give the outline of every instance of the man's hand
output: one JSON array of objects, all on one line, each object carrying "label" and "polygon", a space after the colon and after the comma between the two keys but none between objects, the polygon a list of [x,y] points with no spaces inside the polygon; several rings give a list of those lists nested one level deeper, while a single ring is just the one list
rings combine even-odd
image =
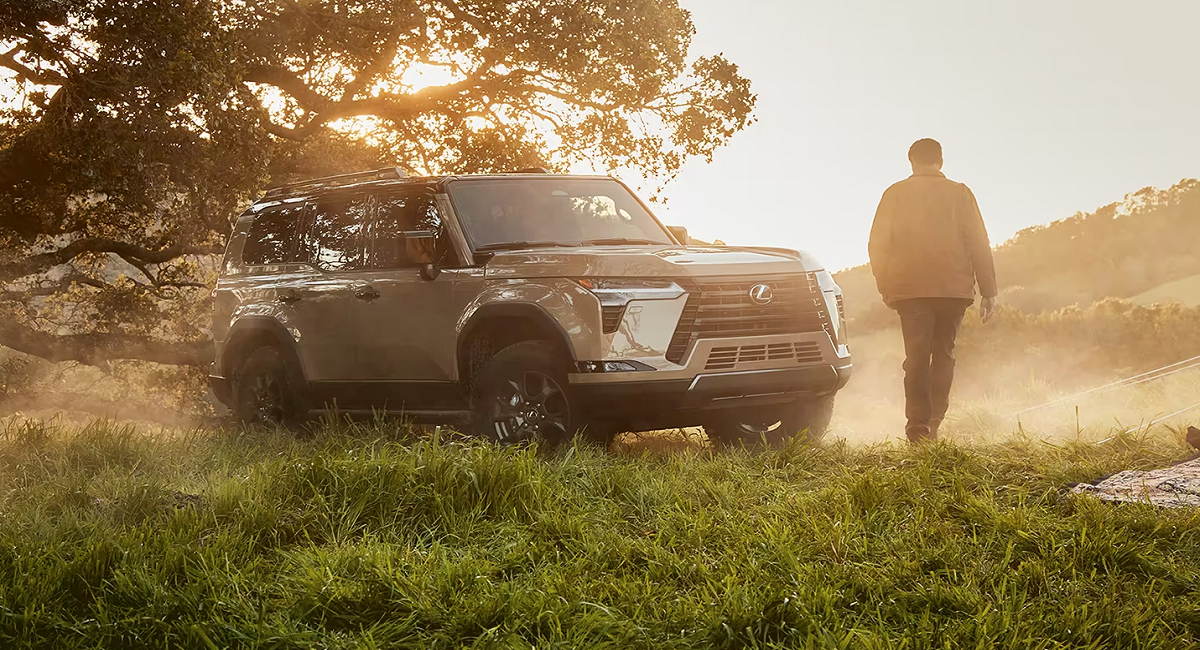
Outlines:
[{"label": "man's hand", "polygon": [[986,297],[981,300],[980,311],[981,321],[986,324],[989,321],[994,317],[996,311],[997,301],[996,297]]}]

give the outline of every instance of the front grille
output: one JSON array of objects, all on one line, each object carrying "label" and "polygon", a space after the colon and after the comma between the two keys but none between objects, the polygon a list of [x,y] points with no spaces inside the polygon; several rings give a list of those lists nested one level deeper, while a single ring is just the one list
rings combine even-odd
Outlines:
[{"label": "front grille", "polygon": [[619,305],[615,306],[602,306],[602,326],[604,334],[611,334],[618,331],[625,309],[625,305]]},{"label": "front grille", "polygon": [[[667,353],[667,359],[679,364],[689,346],[696,340],[722,338],[818,332],[825,330],[828,318],[815,274],[808,273],[787,276],[723,278],[704,278],[679,282],[690,295]],[[756,304],[751,297],[751,289],[760,283],[769,286],[773,294],[771,302],[765,305]]]},{"label": "front grille", "polygon": [[817,342],[784,343],[725,347],[714,348],[707,359],[705,370],[733,370],[742,364],[758,362],[795,360],[800,363],[816,363],[823,359]]}]

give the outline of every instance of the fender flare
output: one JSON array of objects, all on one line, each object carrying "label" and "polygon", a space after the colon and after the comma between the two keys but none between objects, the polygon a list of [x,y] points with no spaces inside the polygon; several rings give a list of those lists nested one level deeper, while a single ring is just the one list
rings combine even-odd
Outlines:
[{"label": "fender flare", "polygon": [[299,351],[295,340],[284,325],[274,318],[263,316],[246,316],[236,321],[230,330],[222,350],[221,368],[226,377],[231,379],[237,370],[230,365],[239,361],[231,357],[231,351],[239,348],[238,343],[246,338],[264,334],[271,338],[284,354],[291,356],[292,360],[301,371],[302,376],[307,377]]},{"label": "fender flare", "polygon": [[494,318],[530,318],[549,326],[548,330],[557,334],[557,340],[569,354],[572,361],[577,361],[576,352],[569,336],[560,324],[549,313],[545,308],[535,303],[525,302],[513,302],[509,303],[491,303],[480,306],[470,317],[460,330],[456,344],[456,365],[460,371],[464,362],[464,344],[484,325],[485,321]]}]

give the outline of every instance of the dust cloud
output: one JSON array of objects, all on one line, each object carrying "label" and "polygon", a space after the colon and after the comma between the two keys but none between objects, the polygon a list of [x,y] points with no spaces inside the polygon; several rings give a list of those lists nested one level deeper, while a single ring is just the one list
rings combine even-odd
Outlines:
[{"label": "dust cloud", "polygon": [[[942,438],[983,443],[1024,435],[1035,439],[1060,440],[1077,437],[1098,441],[1120,431],[1141,429],[1158,419],[1200,402],[1200,367],[1185,368],[1161,378],[1129,386],[1119,386],[1076,397],[1079,393],[1118,381],[1139,373],[1115,369],[1105,372],[1085,369],[1077,350],[1029,347],[995,352],[976,346],[959,350],[956,376],[950,411],[941,431]],[[865,444],[904,439],[903,346],[899,330],[886,330],[851,338],[856,375],[838,396],[830,437]],[[1200,415],[1200,407],[1160,422],[1162,426],[1177,427]],[[1028,410],[1059,399],[1058,403]],[[986,330],[981,328],[976,336],[986,336]]]},{"label": "dust cloud", "polygon": [[[1013,348],[978,344],[990,336],[988,329],[976,327],[960,343],[957,374],[951,408],[940,434],[946,439],[967,442],[991,442],[1022,436],[1047,440],[1082,439],[1101,440],[1123,430],[1134,430],[1200,402],[1200,367],[1186,368],[1159,379],[1074,397],[1078,393],[1138,374],[1135,370],[1120,369],[1096,370],[1103,363],[1088,363],[1085,351],[1044,344]],[[180,406],[198,401],[210,413],[217,412],[213,396],[181,391],[174,403],[91,368],[50,364],[9,352],[1,358],[0,420],[54,420],[64,424],[81,425],[96,418],[189,429],[211,425],[215,418],[198,416],[197,409]],[[856,445],[904,440],[903,345],[898,328],[850,336],[856,373],[839,396],[828,440],[843,439]],[[707,438],[699,428],[676,431],[625,434],[619,446],[634,449],[667,451],[707,447]],[[1200,419],[1200,407],[1165,420],[1158,426],[1183,427]],[[1066,397],[1070,398],[1029,412],[1025,409]]]}]

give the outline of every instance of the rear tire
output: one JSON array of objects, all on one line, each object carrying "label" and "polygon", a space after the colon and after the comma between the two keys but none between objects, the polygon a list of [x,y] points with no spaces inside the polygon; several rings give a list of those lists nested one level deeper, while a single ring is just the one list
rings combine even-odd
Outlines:
[{"label": "rear tire", "polygon": [[239,422],[246,425],[282,426],[292,428],[300,424],[307,412],[303,405],[302,395],[303,379],[299,370],[292,361],[275,346],[263,346],[252,351],[243,364],[234,382],[233,401],[233,411]]},{"label": "rear tire", "polygon": [[746,448],[755,449],[783,447],[792,439],[797,437],[808,443],[815,443],[822,439],[827,431],[833,414],[834,395],[813,398],[802,398],[792,403],[776,407],[751,410],[733,409],[715,418],[704,426],[706,433],[715,446],[722,448]]},{"label": "rear tire", "polygon": [[562,355],[549,342],[529,341],[515,344],[501,350],[485,363],[472,382],[473,434],[505,444],[514,444],[534,441],[553,447],[566,442],[581,429],[583,421],[571,396],[567,377],[568,366]]}]

